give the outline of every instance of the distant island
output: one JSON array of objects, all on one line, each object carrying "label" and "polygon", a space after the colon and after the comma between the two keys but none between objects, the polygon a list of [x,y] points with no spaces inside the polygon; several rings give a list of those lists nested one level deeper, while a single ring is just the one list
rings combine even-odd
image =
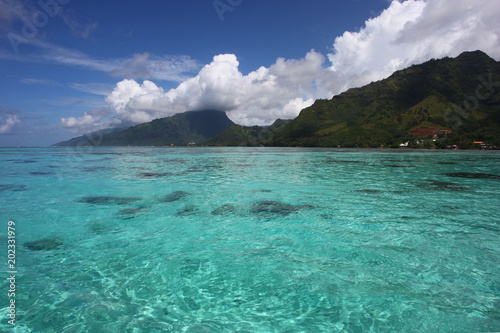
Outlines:
[{"label": "distant island", "polygon": [[91,146],[95,145],[110,146],[167,146],[172,145],[321,147],[462,148],[497,149],[500,145],[500,64],[481,51],[463,53],[455,58],[434,59],[396,72],[388,78],[359,88],[353,88],[328,100],[318,100],[311,106],[301,111],[298,117],[292,120],[277,120],[270,126],[256,126],[248,127],[234,124],[224,112],[214,110],[190,111],[123,129],[96,132],[53,145],[56,146]]}]

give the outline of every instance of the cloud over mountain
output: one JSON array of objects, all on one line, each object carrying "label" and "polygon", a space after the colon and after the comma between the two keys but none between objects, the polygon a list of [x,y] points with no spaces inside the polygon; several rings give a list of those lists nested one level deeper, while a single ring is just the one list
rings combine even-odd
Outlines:
[{"label": "cloud over mountain", "polygon": [[500,24],[496,18],[500,13],[500,7],[495,0],[482,0],[473,2],[465,0],[430,0],[424,1],[408,0],[403,2],[393,1],[388,9],[379,16],[366,21],[365,27],[358,32],[347,32],[335,39],[334,52],[327,56],[332,64],[331,69],[345,77],[347,86],[358,86],[387,77],[395,71],[415,64],[424,62],[433,58],[441,58],[446,56],[455,57],[464,51],[482,50],[494,58],[500,59]]},{"label": "cloud over mountain", "polygon": [[269,68],[262,67],[246,75],[242,74],[239,70],[239,62],[234,54],[222,54],[214,57],[212,62],[201,69],[198,75],[183,82],[176,88],[165,92],[151,81],[144,81],[141,85],[133,80],[123,80],[107,98],[107,102],[111,105],[120,119],[132,121],[148,121],[156,117],[166,116],[187,110],[215,109],[225,111],[231,111],[227,114],[235,121],[246,123],[268,123],[279,117],[286,118],[294,117],[300,109],[311,104],[317,96],[315,85],[316,78],[322,75],[324,56],[311,50],[304,59],[296,60],[290,60],[278,59],[276,63]]},{"label": "cloud over mountain", "polygon": [[[147,80],[140,83],[132,79],[120,81],[106,100],[115,112],[111,120],[97,116],[93,120],[110,124],[143,122],[189,110],[216,109],[228,112],[228,116],[235,122],[243,125],[268,124],[278,118],[294,118],[304,108],[310,105],[318,98],[329,98],[347,89],[385,78],[399,69],[434,58],[457,55],[464,51],[480,49],[496,59],[500,59],[500,24],[496,18],[500,13],[500,7],[495,0],[481,0],[473,2],[462,0],[408,0],[403,2],[395,1],[378,16],[367,20],[364,27],[357,32],[347,32],[335,39],[331,52],[325,56],[311,49],[302,59],[279,59],[269,67],[261,67],[245,75],[239,69],[239,62],[235,54],[221,54],[214,57],[212,62],[204,66],[197,75],[185,80],[177,87],[168,91]],[[148,58],[144,55],[137,55],[131,62],[131,66],[142,74],[138,77],[146,77],[146,68],[142,65]],[[81,119],[86,123],[89,119]]]}]

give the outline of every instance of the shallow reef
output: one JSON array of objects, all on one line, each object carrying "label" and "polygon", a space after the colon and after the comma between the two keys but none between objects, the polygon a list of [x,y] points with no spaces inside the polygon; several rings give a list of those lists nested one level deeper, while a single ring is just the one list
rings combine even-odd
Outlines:
[{"label": "shallow reef", "polygon": [[216,165],[206,165],[202,166],[203,168],[208,169],[222,169],[223,167],[224,166]]},{"label": "shallow reef", "polygon": [[461,191],[471,191],[470,189],[454,183],[438,181],[432,180],[430,180],[426,183],[418,184],[417,186],[427,189],[434,190],[442,190]]},{"label": "shallow reef", "polygon": [[236,210],[235,206],[231,204],[223,204],[221,207],[217,208],[210,213],[213,215],[224,215],[234,213]]},{"label": "shallow reef", "polygon": [[92,167],[85,167],[84,166],[83,171],[88,172],[92,172],[100,170],[104,170],[113,169],[109,167],[99,166],[94,166]]},{"label": "shallow reef", "polygon": [[119,211],[118,214],[124,216],[134,215],[144,210],[151,208],[151,206],[140,206],[136,208],[126,208]]},{"label": "shallow reef", "polygon": [[23,245],[28,249],[32,251],[47,251],[55,249],[58,247],[64,245],[63,241],[59,238],[54,237],[52,238],[45,238],[34,241],[24,243]]},{"label": "shallow reef", "polygon": [[39,176],[48,175],[54,175],[54,173],[52,172],[47,172],[35,171],[37,172],[32,172],[29,174],[34,175],[41,175]]},{"label": "shallow reef", "polygon": [[251,208],[250,212],[257,215],[266,216],[279,215],[284,216],[289,215],[300,210],[305,209],[311,209],[315,207],[308,205],[299,205],[297,206],[282,202],[278,201],[260,201],[254,203]]},{"label": "shallow reef", "polygon": [[80,199],[77,201],[80,202],[89,204],[100,205],[111,205],[109,204],[123,205],[130,204],[137,201],[141,200],[143,198],[137,197],[126,197],[104,196],[88,196]]},{"label": "shallow reef", "polygon": [[116,233],[120,231],[121,230],[119,226],[112,222],[106,221],[93,221],[87,225],[88,229],[92,232],[98,235],[109,233]]},{"label": "shallow reef", "polygon": [[414,162],[413,160],[405,159],[382,159],[384,160],[380,160],[384,162],[401,163],[405,162],[409,163],[413,163]]},{"label": "shallow reef", "polygon": [[382,191],[374,189],[363,189],[355,191],[358,192],[368,194],[378,194],[382,193]]},{"label": "shallow reef", "polygon": [[94,233],[100,235],[112,229],[107,225],[105,223],[97,222],[91,222],[88,227]]},{"label": "shallow reef", "polygon": [[173,202],[184,198],[190,195],[190,193],[185,191],[175,191],[163,197],[160,201],[165,202]]},{"label": "shallow reef", "polygon": [[0,192],[3,191],[13,191],[17,192],[21,191],[25,191],[27,190],[27,186],[25,185],[4,184],[5,185],[0,185]]},{"label": "shallow reef", "polygon": [[37,163],[37,161],[35,160],[17,160],[13,163],[26,164],[33,163]]},{"label": "shallow reef", "polygon": [[271,193],[273,191],[269,189],[260,189],[258,190],[253,190],[253,192],[267,193]]},{"label": "shallow reef", "polygon": [[355,164],[364,163],[360,161],[348,160],[342,160],[332,159],[328,159],[324,162],[331,163],[345,163],[349,164],[350,163]]},{"label": "shallow reef", "polygon": [[164,172],[161,173],[157,172],[143,172],[145,173],[141,173],[137,176],[145,178],[156,178],[169,176],[174,175],[174,173]]},{"label": "shallow reef", "polygon": [[164,159],[160,159],[155,162],[163,164],[165,163],[178,164],[183,164],[188,162],[188,160],[187,159],[173,158],[168,158]]},{"label": "shallow reef", "polygon": [[500,176],[498,175],[482,173],[472,173],[460,172],[458,173],[445,173],[444,175],[451,177],[470,178],[483,179],[481,178],[500,179]]},{"label": "shallow reef", "polygon": [[175,214],[177,216],[186,216],[194,214],[198,212],[199,210],[196,206],[192,205],[188,205],[184,207]]},{"label": "shallow reef", "polygon": [[403,165],[389,164],[391,165],[386,165],[387,167],[400,168],[414,168],[414,166],[406,165],[408,166]]}]

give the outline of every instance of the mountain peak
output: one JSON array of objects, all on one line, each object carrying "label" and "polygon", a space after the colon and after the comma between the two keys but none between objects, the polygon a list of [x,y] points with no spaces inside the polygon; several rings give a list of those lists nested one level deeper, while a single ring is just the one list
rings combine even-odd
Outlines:
[{"label": "mountain peak", "polygon": [[479,50],[475,50],[477,51],[468,51],[461,53],[458,57],[457,55],[456,60],[460,61],[464,61],[468,62],[473,61],[490,61],[497,62],[484,52]]},{"label": "mountain peak", "polygon": [[100,132],[99,140],[90,140],[95,137],[95,133],[72,139],[68,141],[58,143],[54,146],[73,146],[78,145],[89,146],[93,145],[108,146],[126,146],[130,145],[139,146],[187,145],[192,142],[198,143],[203,143],[222,132],[234,123],[228,118],[225,112],[216,110],[201,110],[197,111],[188,111],[168,117],[156,119],[150,122],[133,126],[126,129],[111,133]]}]

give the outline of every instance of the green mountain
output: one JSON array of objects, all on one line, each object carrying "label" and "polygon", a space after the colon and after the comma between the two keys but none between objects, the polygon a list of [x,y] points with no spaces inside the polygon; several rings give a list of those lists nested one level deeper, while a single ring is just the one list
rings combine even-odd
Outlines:
[{"label": "green mountain", "polygon": [[192,142],[199,144],[204,142],[222,132],[230,126],[234,124],[223,111],[205,110],[203,111],[190,111],[174,115],[175,116],[158,119],[145,123],[130,127],[127,129],[109,133],[100,132],[96,132],[66,141],[55,144],[54,146],[89,146],[93,145],[108,146],[125,146],[129,145],[142,146],[187,145]]},{"label": "green mountain", "polygon": [[235,124],[232,125],[222,133],[207,141],[204,145],[209,146],[250,146],[271,145],[277,134],[292,120],[285,120],[279,119],[269,126],[256,126],[248,127]]},{"label": "green mountain", "polygon": [[353,88],[329,100],[317,100],[312,106],[302,110],[299,116],[284,127],[275,137],[271,144],[275,146],[325,146],[364,147],[395,146],[406,141],[415,142],[415,138],[428,138],[437,135],[440,139],[436,142],[441,145],[454,144],[465,146],[475,141],[484,141],[500,146],[500,64],[481,51],[466,52],[455,58],[445,58],[431,61],[396,72],[388,78],[359,88]]},{"label": "green mountain", "polygon": [[396,72],[388,78],[359,88],[353,88],[328,100],[318,100],[311,106],[301,111],[300,115],[294,120],[278,120],[270,126],[264,127],[259,126],[247,127],[234,124],[222,111],[191,111],[131,127],[127,129],[109,133],[101,131],[56,144],[56,146],[97,145],[111,146],[126,145],[186,145],[191,142],[212,146],[258,146],[367,147],[391,146],[396,147],[407,141],[409,146],[435,145],[442,147],[455,144],[464,149],[479,141],[500,147],[500,63],[480,51],[462,53],[458,58],[445,58],[431,61]]}]

